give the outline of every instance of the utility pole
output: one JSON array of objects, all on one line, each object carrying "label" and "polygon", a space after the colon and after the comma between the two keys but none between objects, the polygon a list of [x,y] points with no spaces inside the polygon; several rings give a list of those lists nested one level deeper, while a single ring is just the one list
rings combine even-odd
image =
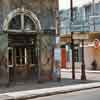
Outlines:
[{"label": "utility pole", "polygon": [[[73,32],[71,30],[71,42],[72,54],[72,78],[74,81],[75,77],[75,70],[74,57],[74,43],[73,36]],[[73,0],[70,0],[70,15],[71,25],[73,21]]]}]

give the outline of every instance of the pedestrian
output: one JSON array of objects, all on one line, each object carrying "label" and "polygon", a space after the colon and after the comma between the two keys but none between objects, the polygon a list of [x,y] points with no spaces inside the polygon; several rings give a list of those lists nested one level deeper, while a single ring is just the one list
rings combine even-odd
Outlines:
[{"label": "pedestrian", "polygon": [[58,82],[59,81],[61,80],[61,76],[60,67],[59,61],[55,61],[55,65],[53,70],[53,74],[54,80],[55,78]]},{"label": "pedestrian", "polygon": [[96,70],[97,66],[97,63],[95,59],[94,59],[91,65],[92,65],[92,70]]}]

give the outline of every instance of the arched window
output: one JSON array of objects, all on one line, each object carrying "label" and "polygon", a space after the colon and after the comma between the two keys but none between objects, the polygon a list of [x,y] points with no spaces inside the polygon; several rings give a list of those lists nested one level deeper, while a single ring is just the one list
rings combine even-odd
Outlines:
[{"label": "arched window", "polygon": [[26,15],[17,15],[15,16],[14,16],[11,20],[8,25],[8,30],[22,30],[29,31],[36,30],[35,22],[28,16]]},{"label": "arched window", "polygon": [[19,8],[15,10],[10,13],[7,17],[4,22],[3,29],[5,31],[37,31],[41,30],[41,26],[39,21],[35,14],[29,11],[24,9],[25,8],[20,8],[19,10]]}]

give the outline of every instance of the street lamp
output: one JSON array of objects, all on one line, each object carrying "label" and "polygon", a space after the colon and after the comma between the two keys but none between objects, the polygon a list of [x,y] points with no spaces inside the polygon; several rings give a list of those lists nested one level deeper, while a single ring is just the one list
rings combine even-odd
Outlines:
[{"label": "street lamp", "polygon": [[[78,40],[77,41],[81,41],[82,45],[81,43],[82,51],[81,54],[82,52],[82,57],[81,55],[82,59],[81,72],[81,80],[86,80],[85,67],[84,54],[84,40],[88,40],[88,34],[83,32],[78,33],[74,34],[73,33],[73,37],[74,41]],[[77,42],[77,43],[78,43],[79,42]]]},{"label": "street lamp", "polygon": [[[72,54],[72,77],[73,81],[75,78],[75,70],[74,57],[74,43],[73,36],[73,32],[71,30],[71,42]],[[71,23],[72,25],[73,19],[73,0],[71,0],[70,3],[70,13]]]},{"label": "street lamp", "polygon": [[88,34],[84,32],[84,22],[83,24],[82,28],[83,26],[83,30],[80,34],[82,35],[80,35],[81,37],[80,41],[81,39],[82,52],[81,51],[82,55],[82,59],[81,70],[81,80],[86,80],[85,65],[84,56],[84,40],[88,40]]},{"label": "street lamp", "polygon": [[81,80],[86,80],[85,68],[84,55],[84,39],[81,40],[82,46],[82,59],[81,72]]}]

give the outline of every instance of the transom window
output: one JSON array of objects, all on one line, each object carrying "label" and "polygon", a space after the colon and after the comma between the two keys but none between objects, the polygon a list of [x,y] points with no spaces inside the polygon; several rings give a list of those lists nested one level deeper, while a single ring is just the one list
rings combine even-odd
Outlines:
[{"label": "transom window", "polygon": [[30,16],[23,14],[19,14],[15,16],[14,16],[11,20],[8,25],[8,30],[19,30],[32,31],[36,30],[36,28],[34,20],[33,19],[32,20]]},{"label": "transom window", "polygon": [[3,30],[7,32],[7,31],[16,32],[14,31],[19,32],[28,31],[29,32],[30,31],[35,32],[33,31],[37,32],[35,31],[40,31],[41,29],[40,21],[39,20],[35,14],[33,14],[35,13],[28,10],[23,7],[19,8],[18,8],[12,11],[8,14],[7,18],[5,18],[3,26]]}]

